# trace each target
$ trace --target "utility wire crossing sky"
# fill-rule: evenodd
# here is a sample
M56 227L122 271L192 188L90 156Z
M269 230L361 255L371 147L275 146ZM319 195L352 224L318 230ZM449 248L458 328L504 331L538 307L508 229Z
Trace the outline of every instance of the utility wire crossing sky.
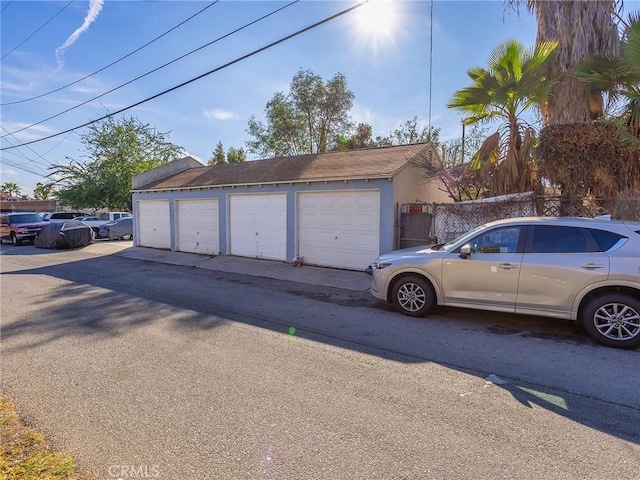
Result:
M533 47L537 26L530 12L509 10L502 1L272 1L152 2L130 1L105 2L101 0L67 1L1 1L1 88L0 173L2 182L16 182L24 194L32 194L36 182L48 183L51 164L88 160L81 138L86 126L112 115L128 115L167 134L170 141L183 147L191 155L206 163L219 140L225 149L246 147L248 121L252 116L262 121L266 104L277 92L287 92L292 78L300 70L309 70L327 80L337 73L343 73L355 98L351 116L354 123L369 123L374 135L387 135L406 121L417 117L422 128L430 122L444 140L461 137L461 116L445 107L455 91L468 85L467 69L486 65L491 49L511 38Z

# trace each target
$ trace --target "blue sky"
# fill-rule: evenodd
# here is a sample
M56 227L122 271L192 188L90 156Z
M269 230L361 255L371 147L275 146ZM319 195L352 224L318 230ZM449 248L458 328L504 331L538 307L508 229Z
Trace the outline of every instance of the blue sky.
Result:
M339 71L344 74L355 97L352 120L372 124L374 135L385 135L415 115L426 126L429 112L430 49L432 45L431 124L440 129L443 140L461 136L460 115L445 106L455 91L468 85L467 69L485 65L492 48L512 37L531 47L535 43L536 19L523 7L518 14L500 1L438 1L433 2L433 41L431 46L430 1L391 1L393 24L377 21L374 29L363 22L360 8L287 41L124 113L169 134L169 139L206 163L219 140L227 148L245 147L247 122L252 114L262 120L265 105L276 92L287 91L292 78L299 69L309 69L327 80ZM276 14L137 81L36 126L15 132L102 94L281 7L290 2L222 0L152 44L111 67L72 86L34 100L13 104L57 89L93 73L154 39L204 8L212 2L170 1L72 1L37 1L1 1L1 93L2 147L17 145L61 132L138 102L223 65L358 3L337 1L299 1ZM83 129L1 153L1 182L16 182L25 194L31 194L36 183L45 181L50 163L65 163L67 158L84 159L85 151L79 139ZM42 26L30 39L24 40Z

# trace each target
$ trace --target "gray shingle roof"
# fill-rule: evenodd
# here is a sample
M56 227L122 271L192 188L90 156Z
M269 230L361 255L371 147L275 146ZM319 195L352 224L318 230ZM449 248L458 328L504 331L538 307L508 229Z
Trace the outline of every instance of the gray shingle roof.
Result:
M369 178L386 178L394 176L401 168L423 151L431 147L427 144L408 145L340 151L321 154L311 154L289 157L281 157L230 164L192 168L151 182L147 184L136 187L135 191L239 185L335 180Z

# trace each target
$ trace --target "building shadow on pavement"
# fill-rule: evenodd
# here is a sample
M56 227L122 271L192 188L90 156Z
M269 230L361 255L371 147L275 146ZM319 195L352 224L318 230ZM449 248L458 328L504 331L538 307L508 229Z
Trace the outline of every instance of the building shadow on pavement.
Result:
M40 276L54 277L60 283L43 297L37 290L21 292L25 310L12 312L2 320L3 356L20 355L63 338L73 337L85 343L127 335L134 330L158 323L178 335L193 337L194 341L233 323L240 323L405 364L433 363L483 379L486 384L505 389L524 408L540 407L584 425L640 445L640 374L638 369L616 370L619 365L639 365L640 351L623 351L599 346L586 337L577 334L570 324L539 318L442 308L426 319L404 317L371 297L368 293L239 274L104 255L79 260L73 251L52 251L21 247L16 249L3 249L2 255L47 255L41 265L33 267L29 257L12 271L3 264L1 279L4 285L26 276L35 286ZM568 376L581 385L579 392L565 387ZM530 379L545 378L545 386L533 384ZM600 408L607 408L613 415L599 416Z

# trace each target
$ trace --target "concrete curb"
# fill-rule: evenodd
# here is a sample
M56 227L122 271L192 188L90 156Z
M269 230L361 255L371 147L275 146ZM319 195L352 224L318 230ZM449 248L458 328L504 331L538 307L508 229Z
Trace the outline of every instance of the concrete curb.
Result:
M362 272L304 265L300 267L294 267L288 262L231 256L211 256L142 247L131 247L119 251L116 255L133 259L226 272L300 283L330 287L361 292L369 291L372 276Z

